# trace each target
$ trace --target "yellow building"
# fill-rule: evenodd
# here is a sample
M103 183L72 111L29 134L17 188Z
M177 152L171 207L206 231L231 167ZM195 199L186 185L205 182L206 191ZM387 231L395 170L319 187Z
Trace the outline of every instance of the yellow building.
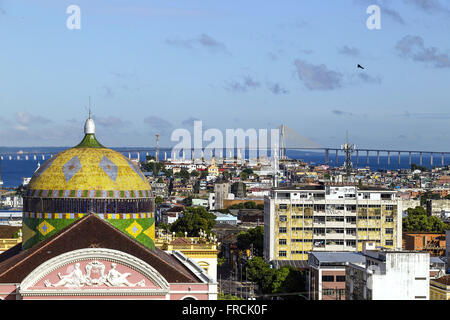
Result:
M217 259L219 251L216 239L208 240L205 236L201 237L176 237L175 235L162 232L159 228L157 231L157 236L155 246L160 249L166 251L179 251L189 258L193 260L206 271L209 276L214 279L215 283L217 280Z
M364 241L373 241L377 246L381 246L391 249L401 248L401 202L396 197L395 191L383 189L365 188L359 188L355 186L309 185L274 189L269 197L265 197L264 233L264 253L266 261L283 260L307 260L309 251L348 251L353 252L362 251Z
M450 275L447 275L437 279L430 279L430 300L450 300Z
M18 244L22 242L22 235L21 228L17 226L1 225L0 226L0 253L1 253L8 250ZM16 237L14 236L16 233Z
M219 176L219 169L216 164L215 162L215 158L213 157L211 161L211 165L209 166L207 170L208 170L208 175L215 176Z

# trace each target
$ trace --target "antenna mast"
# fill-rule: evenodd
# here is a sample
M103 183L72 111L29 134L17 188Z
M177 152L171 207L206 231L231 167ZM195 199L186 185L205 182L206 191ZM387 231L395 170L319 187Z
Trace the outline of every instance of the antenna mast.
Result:
M155 161L158 162L159 162L159 136L161 135L157 134L155 135L156 137L156 144L155 157Z
M281 143L280 150L280 160L286 160L286 154L285 137L285 126L283 123L281 126L281 130L280 145Z
M356 147L356 145L352 144L349 143L348 134L348 130L346 133L346 142L343 146L342 144L340 149L344 151L346 156L346 160L344 165L346 170L346 173L347 181L349 181L349 178L351 174L352 170L351 154L355 151Z

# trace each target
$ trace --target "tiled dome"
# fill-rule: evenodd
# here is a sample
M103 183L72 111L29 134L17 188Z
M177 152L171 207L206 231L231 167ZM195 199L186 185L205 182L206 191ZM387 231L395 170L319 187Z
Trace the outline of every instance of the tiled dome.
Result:
M93 213L108 221L126 233L150 247L154 246L154 231L153 206L150 196L150 185L138 166L132 162L120 153L102 146L95 137L95 127L94 122L90 117L85 123L85 136L81 143L77 146L61 152L48 160L36 171L27 187L24 204L23 247L26 248L50 236L85 215Z

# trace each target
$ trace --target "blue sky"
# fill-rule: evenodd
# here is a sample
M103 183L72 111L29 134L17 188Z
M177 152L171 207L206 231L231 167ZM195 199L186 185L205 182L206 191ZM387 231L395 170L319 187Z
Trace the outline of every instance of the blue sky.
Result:
M87 114L86 107L90 95L99 140L106 146L154 146L154 133L161 133L161 145L169 145L170 133L177 128L190 128L193 119L202 120L205 128L274 128L283 123L322 146L333 147L342 144L348 129L351 141L362 147L415 149L448 151L450 147L449 121L450 61L450 5L442 0L409 0L387 1L365 0L309 0L261 1L173 0L169 1L135 0L39 0L0 0L1 75L0 80L0 146L71 146L82 140L82 127ZM381 6L381 30L368 30L366 8L372 4ZM68 5L78 5L81 10L81 30L69 30L66 26ZM365 70L357 69L357 64L363 65Z

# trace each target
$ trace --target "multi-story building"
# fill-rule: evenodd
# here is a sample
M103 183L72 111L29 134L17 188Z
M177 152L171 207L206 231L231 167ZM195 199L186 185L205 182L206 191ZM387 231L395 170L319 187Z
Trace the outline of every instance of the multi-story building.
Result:
M345 294L346 272L346 266L348 263L365 264L365 258L361 253L351 252L313 252L309 254L308 265L308 291L309 300L346 300Z
M450 273L450 230L446 230L446 249L447 267L447 272Z
M444 256L446 248L446 238L445 234L441 233L414 232L404 232L403 235L403 248L407 250L420 251L425 251L429 252L431 256Z
M214 184L215 204L214 209L219 210L224 208L223 201L228 198L228 194L230 193L230 184L225 182L223 183L218 183Z
M264 256L267 261L288 260L308 260L308 252L315 251L344 251L357 252L363 250L363 241L374 241L377 245L392 249L400 249L402 245L401 237L402 225L402 213L401 202L397 199L395 191L386 189L365 187L328 185L312 185L310 186L296 186L274 189L269 197L265 197L264 210Z
M349 300L429 300L430 296L430 256L428 252L398 251L381 250L383 251L368 250L362 253L366 260L364 264L348 263L346 267L346 284L345 297Z
M450 300L450 275L446 275L439 278L430 280L430 300Z
M158 230L157 237L155 243L156 247L167 252L179 251L197 264L206 271L207 274L217 283L217 257L219 252L217 248L218 246L216 239L208 239L205 237L176 237L171 234L165 234L162 230Z

